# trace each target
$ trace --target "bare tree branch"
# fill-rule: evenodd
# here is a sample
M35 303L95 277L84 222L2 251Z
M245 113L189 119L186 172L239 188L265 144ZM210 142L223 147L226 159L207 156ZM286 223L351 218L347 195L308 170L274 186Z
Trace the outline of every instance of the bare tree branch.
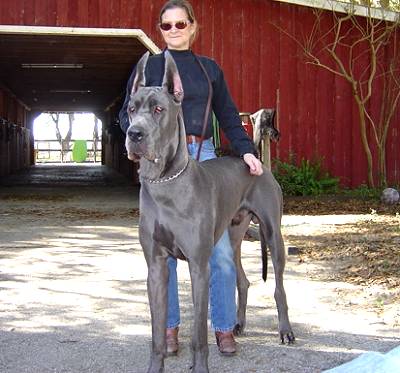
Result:
M400 102L400 59L398 48L397 35L400 31L400 24L399 17L394 21L390 21L377 17L376 9L373 9L371 0L361 0L365 6L366 13L364 17L356 15L357 4L353 1L347 8L347 13L338 13L332 6L331 21L327 20L324 11L315 9L313 13L315 18L311 29L307 35L303 35L301 40L296 36L276 25L282 33L288 36L295 42L306 58L306 63L316 66L345 79L351 87L353 97L358 108L361 138L368 164L368 180L370 185L374 187L373 158L371 149L374 143L378 149L378 169L375 174L379 174L381 186L386 183L385 148L388 130ZM376 97L376 83L382 80L384 87L380 94L381 108L378 119L376 113L372 112L370 103L372 96ZM395 47L392 56L388 55L388 47ZM371 138L367 134L367 126L370 130ZM390 0L383 0L386 6Z

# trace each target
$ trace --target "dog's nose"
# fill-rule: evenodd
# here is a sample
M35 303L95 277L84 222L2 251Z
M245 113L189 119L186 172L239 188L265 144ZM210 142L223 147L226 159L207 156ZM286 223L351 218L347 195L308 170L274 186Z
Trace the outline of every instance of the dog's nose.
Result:
M132 129L128 130L127 135L132 142L137 142L135 143L142 141L143 137L143 133L139 130Z

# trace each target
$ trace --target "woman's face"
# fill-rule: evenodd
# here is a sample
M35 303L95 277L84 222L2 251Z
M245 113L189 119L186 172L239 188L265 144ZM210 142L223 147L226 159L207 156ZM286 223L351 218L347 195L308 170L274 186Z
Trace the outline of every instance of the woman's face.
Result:
M190 45L190 40L195 31L195 25L189 22L187 13L184 9L180 8L173 8L165 11L162 17L162 24L169 24L173 27L166 31L160 27L161 32L164 40L167 45L168 49L179 50L185 50L189 49ZM186 27L182 29L178 29L175 24L180 22L186 22Z

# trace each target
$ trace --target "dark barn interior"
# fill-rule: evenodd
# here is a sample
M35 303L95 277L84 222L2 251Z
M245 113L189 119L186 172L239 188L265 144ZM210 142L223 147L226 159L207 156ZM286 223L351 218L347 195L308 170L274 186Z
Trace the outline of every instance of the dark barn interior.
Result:
M0 115L2 123L0 127L0 178L34 165L33 136L33 122L42 112L92 112L103 122L102 145L102 164L112 168L137 182L137 175L135 167L124 155L124 138L118 124L118 113L125 91L126 82L133 67L142 54L149 50L153 53L158 51L157 47L141 30L66 28L53 27L0 26L0 92L2 96L0 102Z

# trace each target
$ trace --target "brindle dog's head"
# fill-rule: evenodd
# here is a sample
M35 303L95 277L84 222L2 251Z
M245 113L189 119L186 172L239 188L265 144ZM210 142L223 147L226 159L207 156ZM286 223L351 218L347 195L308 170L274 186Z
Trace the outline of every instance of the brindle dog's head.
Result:
M178 136L179 134L177 117L181 109L181 104L183 97L183 92L182 85L175 62L167 50L165 53L165 69L162 87L146 87L145 78L145 70L147 62L149 56L149 52L142 56L136 67L136 74L132 88L130 99L128 106L129 126L126 133L126 140L125 144L129 160L138 161L143 158L150 162L157 164L162 169L167 161L168 154L175 151L178 143Z
M254 141L257 147L259 145L261 140L267 135L269 136L271 140L276 142L279 141L280 135L279 131L274 125L276 110L274 109L260 109L255 113L250 115L253 124L254 130Z

